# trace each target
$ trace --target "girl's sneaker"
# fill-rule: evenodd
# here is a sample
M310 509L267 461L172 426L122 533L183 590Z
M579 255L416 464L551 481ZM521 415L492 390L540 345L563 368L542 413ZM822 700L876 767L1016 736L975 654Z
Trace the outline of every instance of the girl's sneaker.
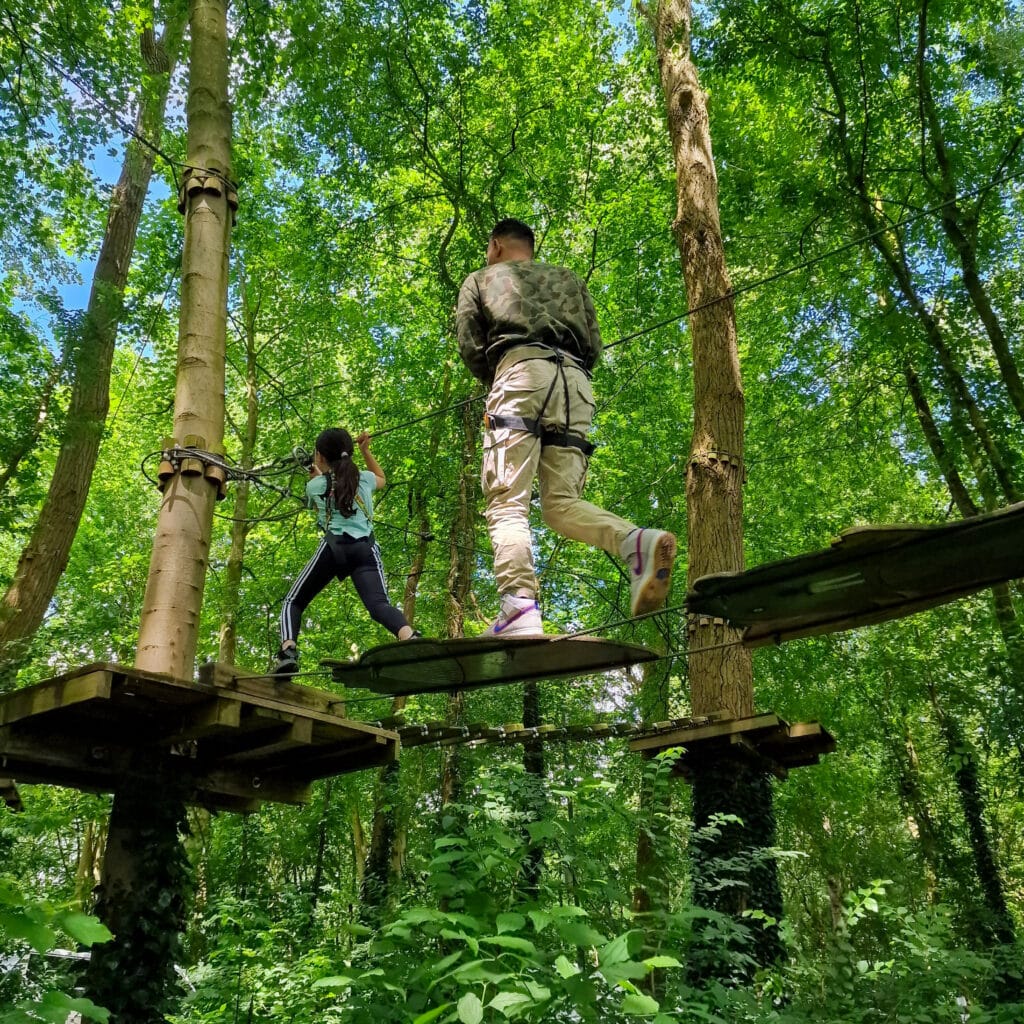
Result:
M526 636L543 635L543 626L540 609L535 599L503 594L501 601L500 612L497 619L484 633L488 636Z
M299 666L299 657L297 647L280 648L276 656L276 661L271 674L279 679L289 679L297 674Z

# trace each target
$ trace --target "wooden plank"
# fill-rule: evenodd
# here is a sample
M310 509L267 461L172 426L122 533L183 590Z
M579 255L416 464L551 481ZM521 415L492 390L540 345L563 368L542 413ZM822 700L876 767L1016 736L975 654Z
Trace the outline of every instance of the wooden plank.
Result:
M312 742L313 724L312 719L291 717L271 720L267 723L272 727L255 733L246 731L242 733L247 742L245 748L221 755L218 759L219 763L226 764L257 760L266 763L272 762L279 753L297 748L308 748ZM268 714L267 709L255 709L258 716L265 718Z
M195 784L200 794L222 795L249 800L269 801L300 805L308 802L311 789L309 782L304 780L276 778L235 769L217 768L195 776Z
M216 693L226 699L238 700L244 704L254 705L291 714L301 714L318 722L345 728L353 739L366 735L378 735L386 740L397 739L397 733L365 723L356 721L334 713L317 710L309 701L299 703L291 702L288 695L280 696L266 691L263 686L253 686L251 679L235 689L217 688ZM323 694L331 699L331 704L338 704L338 699L331 694ZM305 687L295 687L301 690Z
M366 651L357 661L323 660L320 665L330 668L336 681L351 687L364 687L379 693L392 695L452 691L571 675L580 676L621 669L657 659L658 654L646 648L588 635L541 635L530 637L496 637L487 635L467 638L417 638L376 647Z
M319 713L344 718L345 697L309 686L297 684L265 675L261 675L223 663L213 663L200 666L200 681L208 684L225 693L233 692L246 695L259 701L268 701L294 708L302 708Z
M179 722L171 726L162 738L163 742L178 743L210 737L239 728L241 721L241 713L242 705L236 701L216 698L195 708L185 712Z
M128 767L128 751L105 744L95 744L89 737L69 735L64 731L48 732L38 727L29 732L14 726L2 726L0 730L0 756L12 776L27 779L27 770L37 765L44 769L64 770L72 776L75 771L92 772L100 771L113 773L124 772Z
M776 714L767 713L746 718L711 722L704 726L675 729L655 735L642 735L630 741L629 748L633 752L658 750L678 746L685 746L709 740L722 739L734 734L777 729L782 721Z
M110 697L112 677L109 669L98 669L73 677L46 681L12 692L0 698L0 726L8 725L24 718L43 714L79 703L92 700L103 700Z
M202 702L208 698L211 692L209 688L190 680L180 680L169 675L142 671L130 667L111 665L113 681L113 697L138 700L145 699L155 701L162 705L187 705Z
M360 746L347 745L335 747L314 748L299 760L282 758L282 763L274 767L281 775L310 780L381 766L398 758L400 748L397 738L391 743L367 742Z

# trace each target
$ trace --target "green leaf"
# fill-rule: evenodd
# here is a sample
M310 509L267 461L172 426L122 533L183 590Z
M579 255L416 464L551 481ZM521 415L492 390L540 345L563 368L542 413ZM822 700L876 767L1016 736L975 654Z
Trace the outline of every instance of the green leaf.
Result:
M563 979L567 979L582 972L577 965L573 964L563 955L559 955L554 962L554 967L556 971Z
M535 1001L531 996L524 993L514 992L500 992L487 1005L497 1010L507 1017L511 1015L507 1011L513 1008L522 1007L528 1005L532 1005Z
M499 913L496 919L496 926L499 934L511 931L520 931L525 927L526 919L522 914L514 913Z
M529 835L532 842L536 843L542 840L556 837L558 832L553 823L549 821L540 821L527 824L526 830Z
M58 917L57 922L63 931L83 945L87 946L112 941L113 935L109 929L93 916L78 912L67 912Z
M611 965L627 960L640 951L643 941L643 936L641 932L635 929L626 932L614 938L605 945L599 954L599 961L602 966Z
M483 937L479 940L481 944L493 945L526 953L532 956L536 954L536 948L534 944L528 940L516 936L502 935Z
M653 969L660 968L681 967L684 965L675 958L667 955L657 955L646 959L642 962L649 968Z
M423 1013L418 1016L413 1020L412 1024L427 1024L437 1018L451 1006L452 1002L447 1002L441 1005Z
M0 932L5 932L13 938L28 942L36 952L44 953L55 945L56 936L51 928L34 920L26 914L18 910L0 911Z
M627 960L618 963L600 967L599 971L610 984L614 985L624 980L638 980L648 976L649 970L643 963Z
M464 1024L480 1024L483 1018L483 1006L478 996L472 992L468 992L457 1003L458 1019Z
M312 983L312 988L328 988L334 990L350 987L355 979L355 976L341 975L337 975L318 979Z
M632 992L625 995L621 1009L624 1014L647 1016L657 1013L660 1008L658 1001L641 993Z
M588 925L578 922L567 921L556 923L560 935L564 941L577 946L596 946L603 945L607 940L603 935Z
M58 1017L59 1024L64 1024L69 1014L77 1013L100 1024L107 1024L111 1016L110 1011L97 1005L87 998L81 997L71 997L63 993L53 992L47 992L42 1001L43 1005L53 1008L58 1014L62 1013L63 1017Z

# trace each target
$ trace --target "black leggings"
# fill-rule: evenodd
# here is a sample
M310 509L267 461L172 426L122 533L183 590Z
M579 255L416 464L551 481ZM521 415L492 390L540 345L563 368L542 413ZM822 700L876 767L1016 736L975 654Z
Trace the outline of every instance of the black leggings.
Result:
M281 642L296 640L300 629L302 615L309 603L325 588L332 578L342 581L351 576L358 594L371 617L395 635L408 623L401 611L390 604L387 595L379 546L370 538L354 539L343 534L343 543L335 543L334 550L323 540L288 592L283 604L280 621Z

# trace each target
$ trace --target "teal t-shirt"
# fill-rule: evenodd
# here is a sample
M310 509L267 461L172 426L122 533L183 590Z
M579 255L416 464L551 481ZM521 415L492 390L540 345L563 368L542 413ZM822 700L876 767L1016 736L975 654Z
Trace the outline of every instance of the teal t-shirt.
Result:
M368 537L372 531L373 492L376 488L376 474L364 469L359 475L354 515L346 517L332 505L329 528L330 532L337 535L346 534L354 538ZM307 503L317 511L317 522L321 529L325 528L326 518L326 476L318 475L309 480L306 486Z

